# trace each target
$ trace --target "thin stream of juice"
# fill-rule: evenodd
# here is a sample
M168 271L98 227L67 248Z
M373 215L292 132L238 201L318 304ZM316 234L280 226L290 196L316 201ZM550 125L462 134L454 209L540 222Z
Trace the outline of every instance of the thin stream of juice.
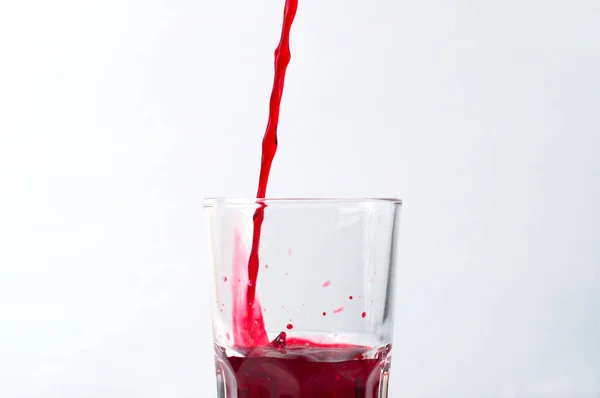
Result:
M280 108L287 68L291 57L289 44L291 27L298 7L298 0L286 0L280 41L275 52L275 74L270 101L268 122L262 144L262 155L257 197L259 206L254 213L252 245L247 265L247 276L242 274L246 259L239 233L235 235L234 258L234 271L232 275L234 348L244 356L228 356L224 348L217 349L218 364L221 375L232 375L233 379L225 377L219 390L222 397L269 398L318 398L323 397L350 398L385 397L387 393L381 394L381 387L387 384L381 377L387 370L390 345L380 348L375 355L366 357L369 347L343 344L321 344L307 340L288 337L283 331L270 343L266 332L262 310L256 293L259 265L259 253L261 233L266 204L259 199L265 199L270 171L278 144L277 132ZM293 324L288 324L287 329L293 329Z
M284 87L286 73L291 57L289 42L291 29L296 13L298 5L298 0L286 0L280 41L275 51L274 80L270 100L268 121L262 144L262 155L260 173L257 195L257 199L265 199L267 186L272 163L277 150L278 142L277 134L281 101ZM248 281L246 289L245 308L238 308L245 310L244 314L234 314L234 333L236 345L249 347L258 346L264 346L269 343L264 324L264 320L261 308L256 298L256 290L259 266L259 251L262 225L264 218L265 203L260 203L259 207L255 212L253 219L253 239L248 264Z

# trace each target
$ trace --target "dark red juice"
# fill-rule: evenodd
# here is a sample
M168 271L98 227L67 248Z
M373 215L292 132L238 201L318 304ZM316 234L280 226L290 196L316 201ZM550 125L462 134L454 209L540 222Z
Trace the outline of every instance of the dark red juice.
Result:
M369 358L364 358L368 351L366 347L346 345L317 345L301 339L285 344L285 333L282 333L275 342L266 347L251 350L243 356L227 356L224 349L217 349L218 366L224 380L220 387L220 397L269 398L383 398L387 396L388 359L389 346L383 348Z
M304 357L292 358L287 357L273 358L265 356L258 357L225 357L224 361L234 374L235 380L235 391L239 398L325 398L379 398L380 375L383 364L382 360L373 359L353 360L337 362L312 361ZM222 395L232 398L236 395Z

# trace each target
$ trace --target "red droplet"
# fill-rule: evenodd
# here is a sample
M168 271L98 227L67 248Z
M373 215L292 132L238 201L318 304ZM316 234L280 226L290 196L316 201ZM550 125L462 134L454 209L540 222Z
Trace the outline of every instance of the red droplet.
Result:
M227 282L228 278L226 277L224 277L223 280L225 282Z
M331 285L331 281L329 280L328 280L324 282L322 286L324 288L329 287Z
M275 340L270 344L278 348L284 348L286 344L286 334L285 332L281 332L275 339Z
M288 275L287 271L285 275L288 276L289 274Z
M336 314L342 312L344 309L344 307L340 307L338 308L333 311L335 315Z
M362 318L365 318L367 314L368 313L364 312L362 314Z
M353 300L353 296L349 296L349 299L352 300Z
M292 248L288 249L288 255L292 255L292 249L290 249Z
M285 327L289 330L293 329L293 325L291 324L289 324Z
M268 269L270 267L267 265L265 265L265 268Z
M227 341L228 340L230 340L230 335L228 331L226 334Z

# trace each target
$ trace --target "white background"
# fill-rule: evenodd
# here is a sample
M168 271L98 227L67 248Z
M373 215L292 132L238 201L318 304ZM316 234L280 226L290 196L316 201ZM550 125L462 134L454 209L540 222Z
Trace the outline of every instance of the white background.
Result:
M404 201L392 398L597 398L600 394L600 3L596 0L410 1L300 0L279 130L280 150L274 164L270 196L400 196ZM118 398L211 397L215 395L208 307L209 266L201 201L204 196L252 196L255 192L272 75L273 53L279 35L283 0L167 1L0 0L0 397Z

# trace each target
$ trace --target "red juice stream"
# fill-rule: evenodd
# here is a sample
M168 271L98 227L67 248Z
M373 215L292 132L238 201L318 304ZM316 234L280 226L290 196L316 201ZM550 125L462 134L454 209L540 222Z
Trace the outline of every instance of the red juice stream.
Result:
M259 182L256 198L261 199L266 198L266 191L271 167L278 145L277 131L278 127L281 100L283 92L287 67L291 58L289 43L291 27L297 11L298 0L286 0L281 37L279 44L275 51L274 80L270 101L268 122L262 144L262 155ZM264 326L264 321L261 309L256 299L256 289L259 266L259 252L261 232L264 215L265 204L261 203L253 217L253 234L252 245L248 263L248 280L246 294L246 307L245 316L234 319L234 334L237 338L236 344L247 347L268 345L268 338ZM236 322L241 321L241 325Z
M259 266L259 252L261 232L266 204L261 201L253 217L253 238L247 266L247 280L243 281L244 290L240 290L240 283L234 290L233 326L234 348L244 356L229 356L221 346L217 348L218 366L222 377L218 397L271 398L367 398L384 397L388 394L381 394L381 376L385 371L389 346L382 348L374 355L366 357L369 347L340 344L323 344L296 338L288 338L283 331L273 342L269 342L261 307L256 295L256 290ZM277 133L280 107L287 67L291 57L289 43L291 27L297 10L298 0L286 0L281 37L275 52L275 75L270 101L268 122L262 144L262 156L257 199L265 199L271 166L278 146ZM234 268L239 272L244 257L242 253L241 238L236 234L234 253ZM232 279L242 281L241 275L235 275ZM287 325L288 330L294 325Z

